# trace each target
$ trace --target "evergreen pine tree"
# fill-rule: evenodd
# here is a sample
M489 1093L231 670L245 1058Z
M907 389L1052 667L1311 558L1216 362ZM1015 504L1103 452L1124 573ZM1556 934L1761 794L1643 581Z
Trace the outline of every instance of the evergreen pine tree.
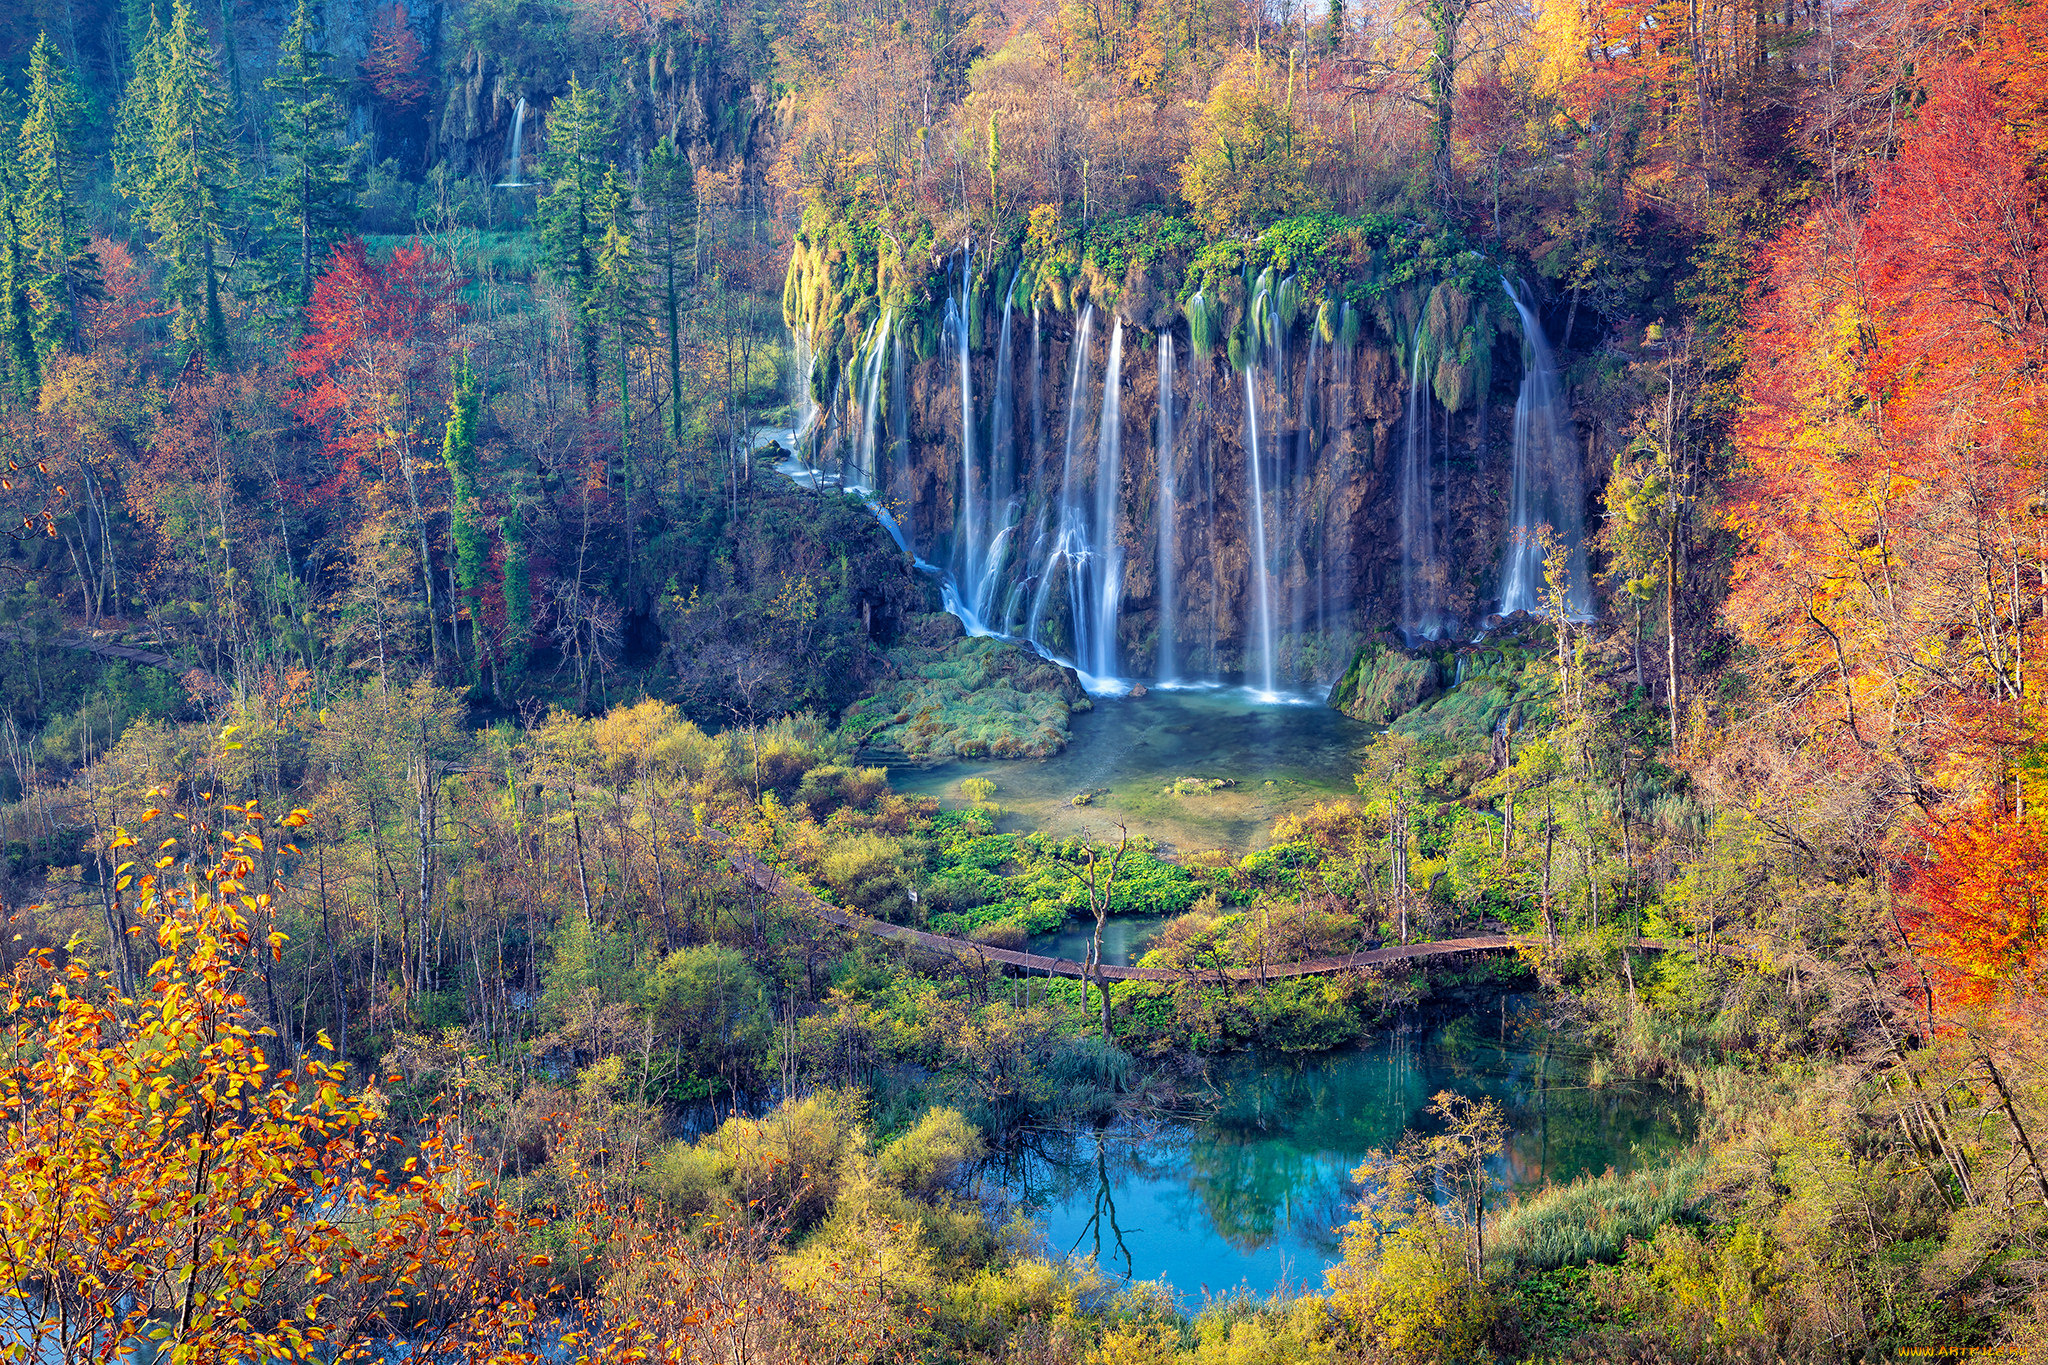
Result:
M606 170L600 185L597 205L603 229L596 250L586 308L614 353L622 456L629 494L634 485L630 447L630 407L629 362L632 346L646 340L648 301L641 260L633 238L634 214L631 196L624 180L611 170Z
M40 370L35 343L35 322L32 301L31 246L22 230L19 209L21 196L19 171L5 158L0 156L0 376L4 376L7 395L23 403L32 402L40 388ZM0 117L0 129L8 125Z
M85 302L102 294L98 259L89 246L83 202L88 176L86 159L78 150L83 108L79 92L47 33L36 44L30 59L28 106L19 137L19 221L26 249L25 260L37 357L43 362L58 348L77 344L82 332L81 312Z
M149 44L137 67L121 115L126 131L119 148L119 189L135 203L134 220L154 235L149 248L163 267L165 290L173 309L173 331L180 341L218 367L226 363L228 352L217 249L226 243L239 175L228 141L226 97L205 29L186 0L174 0L168 26L152 24Z
M131 81L139 71L151 46L153 33L168 17L168 10L165 0L120 0L125 50L131 69L129 73Z
M652 264L659 280L668 354L670 436L677 451L681 448L683 414L680 333L682 289L689 264L696 209L696 196L691 165L665 135L648 156L640 194L647 210L645 235Z
M450 479L451 531L457 586L462 600L468 603L472 625L472 677L480 667L485 637L477 625L481 618L479 593L488 559L488 545L481 523L478 501L478 462L475 447L475 429L480 406L479 387L466 352L458 359L442 455Z
M609 165L607 155L612 133L599 96L572 76L569 92L549 112L542 172L549 186L535 206L542 262L548 274L567 288L581 346L586 409L595 411L600 343L599 320L589 309L606 222L601 197Z
M340 93L347 83L329 73L329 54L315 45L317 35L311 0L296 0L292 21L282 43L276 74L263 83L277 97L270 125L271 174L260 192L271 235L265 291L280 314L296 315L311 297L313 283L332 248L346 233L357 213L357 147L343 143L346 112Z

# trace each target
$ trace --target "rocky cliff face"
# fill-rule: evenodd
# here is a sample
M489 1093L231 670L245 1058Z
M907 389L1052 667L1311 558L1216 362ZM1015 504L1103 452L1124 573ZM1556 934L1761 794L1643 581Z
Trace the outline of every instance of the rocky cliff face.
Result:
M668 40L654 46L625 68L619 88L619 131L625 158L631 166L662 136L671 136L695 166L722 166L754 154L766 123L765 89L757 86L740 57L711 45ZM503 37L462 49L432 119L438 158L456 178L475 176L493 184L506 178L515 127L522 133L522 178L532 180L544 145L547 111L566 93L572 70L579 69L556 44ZM600 59L598 54L572 53L586 58L585 73ZM526 109L522 127L519 112L522 99Z
M1470 633L1495 606L1508 516L1521 341L1513 315L1462 282L1422 279L1356 303L1330 289L1319 307L1293 293L1293 278L1264 271L1205 312L1199 291L1192 306L1129 288L1091 304L1085 290L1026 292L1027 265L936 285L927 311L880 306L860 331L842 314L823 333L810 459L876 491L893 508L920 556L949 574L957 600L988 630L1029 637L1090 673L1137 677L1271 676L1276 685L1336 682L1364 642ZM793 324L803 329L809 304L835 304L829 261L816 260L825 282L792 271Z

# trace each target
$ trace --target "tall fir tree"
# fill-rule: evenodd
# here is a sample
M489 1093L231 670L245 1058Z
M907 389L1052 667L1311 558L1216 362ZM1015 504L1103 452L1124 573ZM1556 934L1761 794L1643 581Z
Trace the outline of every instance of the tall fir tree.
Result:
M458 596L457 610L466 603L471 619L471 664L473 681L479 678L486 638L483 630L480 592L488 559L488 543L482 526L478 487L479 466L475 445L475 430L480 407L479 386L466 351L458 358L442 454L450 482L451 539ZM461 642L458 634L454 644L459 653Z
M622 463L628 494L635 489L630 444L630 359L632 347L647 340L648 297L641 256L634 239L635 215L629 185L614 171L606 170L600 185L597 206L603 230L596 250L586 308L612 352L617 384Z
M548 187L535 206L543 267L569 291L571 312L576 321L582 355L582 375L587 411L596 408L600 344L600 325L590 306L606 224L603 197L613 130L599 94L572 76L569 92L549 110L543 171Z
M264 88L276 97L270 125L270 175L259 192L270 235L264 292L279 315L297 316L310 298L314 281L335 244L345 236L357 214L358 148L344 142L346 111L341 95L347 83L330 73L330 55L319 47L312 0L296 0L293 17L281 46L276 75L264 81Z
M80 149L83 104L77 88L47 33L40 37L30 57L28 103L19 138L19 221L24 240L37 357L43 363L59 348L77 345L83 333L82 310L86 302L103 294L98 258L90 248L83 204L89 177L88 162Z
M4 395L0 395L0 407L33 402L40 387L40 370L36 348L31 261L31 246L22 229L19 208L21 193L19 171L5 158L0 158L0 378L5 378ZM4 109L0 109L0 128L8 127Z
M668 361L670 438L675 451L681 452L683 415L681 349L681 324L683 294L690 265L697 210L697 199L692 168L670 138L664 135L647 158L640 194L647 213L644 235L648 245L648 255L659 282Z
M118 184L123 195L133 201L135 222L153 234L149 249L163 267L165 291L173 308L173 332L189 351L197 351L218 368L228 362L228 338L221 298L222 270L218 254L228 239L241 176L228 137L226 95L206 31L187 0L173 0L170 23L153 27L120 115L128 131L119 144Z
M127 74L131 80L138 74L150 48L153 30L160 28L169 16L166 0L121 0L122 31L123 45L130 68Z

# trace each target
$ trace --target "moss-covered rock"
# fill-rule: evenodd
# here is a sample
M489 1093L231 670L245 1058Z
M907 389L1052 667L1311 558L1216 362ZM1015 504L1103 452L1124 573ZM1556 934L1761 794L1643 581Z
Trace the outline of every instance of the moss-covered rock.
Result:
M1068 739L1070 715L1093 706L1072 671L1047 661L1020 645L988 638L965 638L952 617L929 618L889 655L898 676L848 710L842 725L870 751L921 760L956 758L1043 758L1062 751Z
M1450 740L1466 746L1482 746L1506 715L1519 727L1525 714L1550 706L1555 684L1548 663L1547 626L1521 633L1497 635L1485 643L1435 655L1416 654L1384 643L1363 646L1330 696L1330 705L1357 720L1385 725L1390 732L1421 740Z
M1333 690L1328 704L1354 719L1373 724L1389 723L1440 693L1443 675L1435 658L1376 643L1361 648L1346 673Z
M1401 715L1388 727L1395 733L1421 740L1448 739L1472 746L1482 745L1507 714L1520 728L1522 714L1533 707L1547 705L1555 690L1549 668L1537 666L1540 655L1516 642L1461 651L1450 664L1450 685L1440 696Z

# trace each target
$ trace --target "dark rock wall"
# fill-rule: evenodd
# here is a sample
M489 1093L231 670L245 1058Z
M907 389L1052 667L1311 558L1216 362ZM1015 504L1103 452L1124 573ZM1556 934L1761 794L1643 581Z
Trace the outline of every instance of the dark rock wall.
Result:
M1407 437L1408 380L1391 343L1368 336L1345 360L1335 346L1311 346L1308 327L1295 328L1281 369L1269 364L1254 370L1280 672L1292 681L1335 682L1360 643L1398 630L1401 614L1400 473ZM1191 358L1187 328L1176 333L1178 652L1183 674L1234 673L1251 666L1257 628L1245 377L1221 353ZM1434 496L1448 551L1447 604L1460 622L1476 627L1497 592L1502 530L1508 507L1513 412L1521 365L1513 335L1499 340L1492 387L1457 414L1430 402ZM1157 452L1155 445L1159 379L1156 333L1127 325L1122 349L1120 541L1124 552L1120 653L1130 673L1151 673L1158 647ZM882 455L884 494L904 519L922 556L949 565L961 493L958 353L941 344L927 359L907 352L908 457ZM1010 432L1025 493L1024 525L1058 499L1066 447L1076 316L1042 312L1039 385L1043 423L1033 420L1030 315L1021 311L1013 321L1014 401ZM1111 320L1097 314L1073 450L1077 481L1093 488ZM991 429L999 319L983 316L972 362L977 447L986 460ZM828 466L845 452L862 423L842 385L843 418L830 426L817 457ZM1048 611L1047 642L1059 645L1065 611Z

